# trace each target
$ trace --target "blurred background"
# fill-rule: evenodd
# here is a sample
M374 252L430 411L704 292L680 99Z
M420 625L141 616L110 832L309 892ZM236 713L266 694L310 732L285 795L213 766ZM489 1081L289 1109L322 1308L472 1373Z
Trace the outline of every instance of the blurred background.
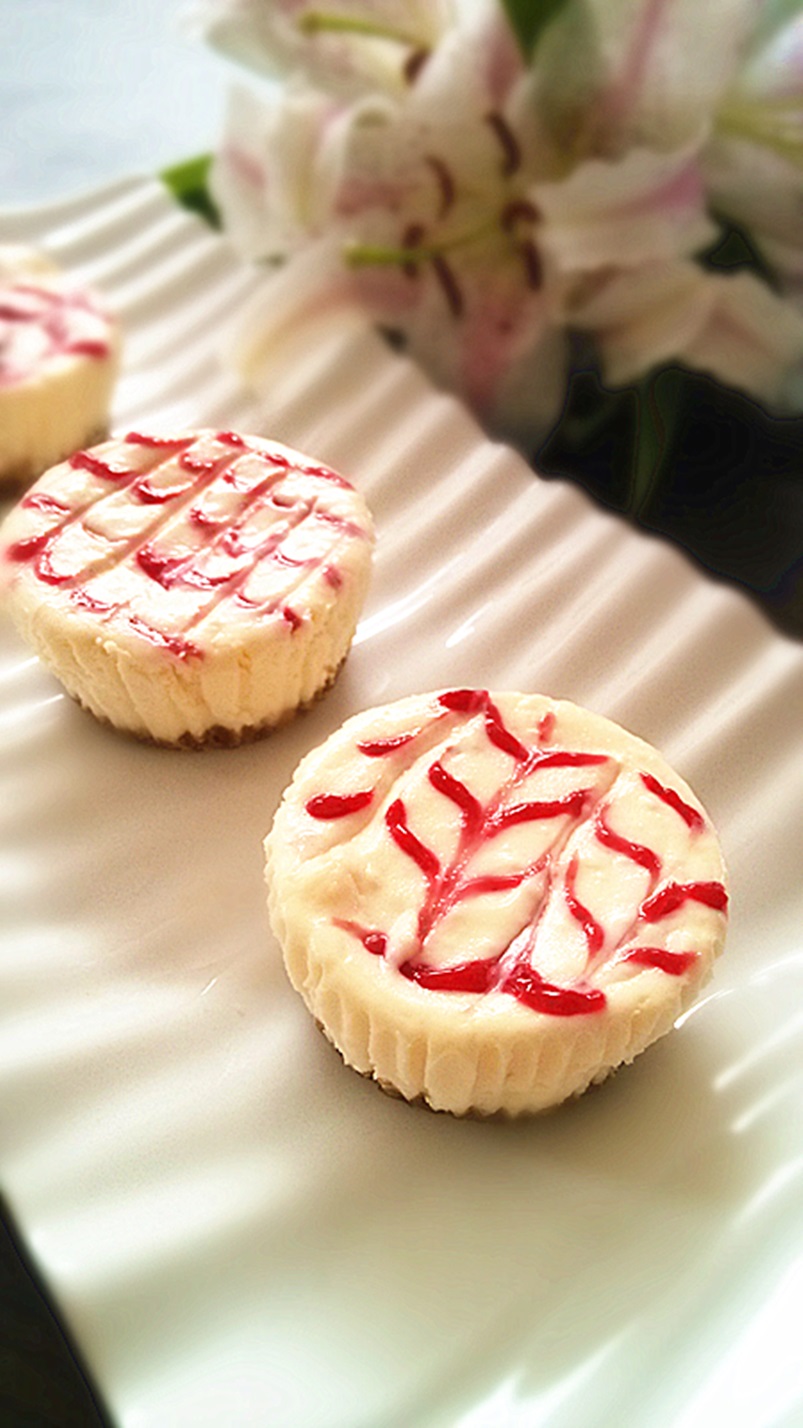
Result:
M0 149L0 203L4 206L43 202L77 192L129 173L150 173L213 146L220 129L226 67L187 34L179 19L185 6L178 0L29 0L3 0L0 88L4 139Z

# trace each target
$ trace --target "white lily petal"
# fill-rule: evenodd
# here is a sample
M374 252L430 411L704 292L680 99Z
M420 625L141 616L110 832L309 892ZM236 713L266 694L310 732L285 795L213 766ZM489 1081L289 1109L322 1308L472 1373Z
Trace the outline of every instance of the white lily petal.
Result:
M227 359L247 386L257 389L280 353L285 364L291 364L293 349L309 351L314 345L319 328L335 323L343 332L352 326L365 327L368 320L356 299L353 286L343 265L338 245L329 238L311 244L265 278L264 284L251 299L228 338Z
M267 104L246 90L237 88L229 95L224 142L215 158L210 176L210 190L222 213L228 233L237 248L248 258L279 258L316 234L326 224L328 197L338 180L339 111L331 100L310 90L299 93L288 90L280 100Z
M783 295L786 301L792 303L799 311L803 312L803 246L787 244L768 237L762 237L761 248L762 252L774 270L782 276Z
M702 179L692 149L667 156L637 148L618 161L590 160L581 164L562 181L535 184L530 192L545 221L540 241L560 271L570 272L611 266L635 266L650 260L667 259L699 250L711 242L717 231L705 211Z
M471 110L474 121L490 109L502 109L513 88L528 71L499 0L462 0L455 24L445 31L419 76L411 99L423 108L429 107L430 117L439 124L454 123L455 116L451 108L444 113L443 100L448 97L449 103Z
M757 0L571 0L543 36L533 68L525 66L497 0L217 0L205 0L206 28L258 68L283 67L292 78L270 106L239 93L232 99L226 138L213 169L213 189L234 242L248 255L283 260L239 338L238 362L245 373L263 368L267 352L315 341L321 323L360 322L393 328L436 383L462 396L492 431L530 442L557 416L565 388L567 332L576 327L597 341L608 380L623 384L668 361L695 365L768 401L778 400L794 371L803 372L803 318L751 274L710 274L691 260L717 236L708 200L759 235L764 254L803 291L803 206L788 154L738 133L740 106L765 104L759 58L786 56L799 54L777 21L783 7L773 0L773 25Z
M429 152L429 129L386 101L374 99L351 107L343 134L344 153L341 180L333 199L333 218L354 238L369 242L387 242L399 246L404 229L413 224L436 222L444 205L444 185L449 184L449 199L455 182L444 162Z
M223 54L260 74L303 76L321 88L339 96L358 96L377 88L391 93L403 91L408 82L404 69L412 57L434 47L453 20L453 0L318 0L197 0L191 11L191 23Z
M652 263L602 279L597 289L589 298L576 302L567 317L574 326L593 335L601 355L606 379L614 386L629 384L652 368L673 360L693 342L708 318L712 297L705 284L705 275L695 264L687 262Z
M691 365L706 371L724 383L741 389L773 406L786 407L792 375L803 368L803 317L751 274L745 272L732 275L709 275L711 283L717 285L717 300L712 306L709 319L683 355Z
M737 64L755 9L754 0L572 0L547 30L537 53L540 73L539 100L542 116L558 149L576 159L588 155L618 155L633 145L646 145L657 150L674 149L693 140L704 129Z
M803 318L751 273L722 274L705 271L688 262L654 265L612 277L597 294L575 308L575 324L594 336L601 355L606 379L613 385L628 384L656 366L676 361L702 370L771 404L782 401L792 370L803 361Z
M376 140L373 155L368 151L359 159L363 172L372 162L389 170L398 162L401 168L413 158L417 164L449 170L455 190L459 185L463 199L478 196L486 209L506 193L511 154L505 144L516 145L516 137L508 133L500 114L508 93L526 71L500 7L486 2L476 7L472 4L450 31L446 33L421 70L414 85L385 112L394 131L365 136L367 141ZM355 114L355 132L364 121L366 108L362 115ZM431 170L424 185L431 190L434 176Z
M764 6L746 63L724 97L717 116L715 132L702 160L713 203L732 219L746 227L765 254L803 247L803 15L798 4L794 15L791 6ZM781 276L796 270L795 261L780 265Z
M565 387L565 347L550 324L547 304L539 292L525 296L517 283L512 292L488 278L471 289L464 283L465 310L459 320L449 323L438 309L436 294L425 324L410 323L410 349L439 384L456 391L485 422L500 430L521 398L517 380L511 374L521 371L521 381L527 385L533 361L546 363L545 343L553 356L560 355L556 373L545 374L541 391L533 390L532 409L526 419L536 429L556 415L556 404Z

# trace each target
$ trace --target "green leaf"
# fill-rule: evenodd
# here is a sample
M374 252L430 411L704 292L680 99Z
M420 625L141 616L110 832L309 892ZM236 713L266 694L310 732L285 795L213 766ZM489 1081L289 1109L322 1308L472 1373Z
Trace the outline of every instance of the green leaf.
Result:
M530 61L543 32L567 4L569 0L500 0L507 15L508 20L526 61Z
M665 368L648 375L636 388L637 403L628 508L635 517L645 514L654 493L662 482L672 462L688 378L684 370L677 368Z
M212 227L221 228L220 217L208 189L208 177L213 157L207 153L185 160L162 171L159 177L180 204L203 217Z

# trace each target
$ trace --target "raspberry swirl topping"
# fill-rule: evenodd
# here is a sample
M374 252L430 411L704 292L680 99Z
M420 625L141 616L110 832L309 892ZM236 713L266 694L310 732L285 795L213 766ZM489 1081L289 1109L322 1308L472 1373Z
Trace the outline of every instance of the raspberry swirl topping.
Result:
M335 600L348 578L350 548L373 537L365 522L364 508L350 483L336 473L277 444L227 431L161 436L131 430L124 438L75 455L45 476L20 504L28 521L17 524L3 559L17 574L49 587L72 611L90 613L117 632L143 639L179 660L203 658L205 643L244 622L272 621L290 636L309 618L309 599Z
M399 976L432 993L500 994L536 1012L565 1017L598 1014L606 1008L610 985L646 970L676 979L692 972L700 956L693 939L706 933L705 917L724 918L729 898L719 875L721 863L707 819L676 788L614 751L574 746L561 738L560 718L550 709L526 737L512 727L486 690L448 690L434 697L428 717L414 727L357 741L349 767L362 770L353 788L311 793L303 807L311 827L341 830L326 836L354 847L352 887L379 847L384 873L396 881L412 871L419 899L413 912L381 921L371 918L375 872L367 877L368 892L352 916L339 906L330 919L372 957L386 961Z
M86 291L65 285L19 280L0 286L0 388L16 385L27 380L46 364L70 356L101 360L111 355L110 320L94 296Z

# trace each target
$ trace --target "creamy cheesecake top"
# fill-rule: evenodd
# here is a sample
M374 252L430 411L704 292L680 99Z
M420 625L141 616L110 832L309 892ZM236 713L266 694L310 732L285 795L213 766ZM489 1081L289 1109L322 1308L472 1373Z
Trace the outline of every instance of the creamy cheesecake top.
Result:
M193 661L241 639L244 630L277 624L291 631L315 616L316 607L330 604L354 568L362 568L373 539L372 519L361 497L344 477L277 442L227 431L157 434L135 431L73 456L44 474L9 516L3 528L0 555L4 584L11 585L17 606L54 601L71 621L88 617L119 645L149 646L171 660Z
M45 264L38 266L31 260L19 259L24 270L15 269L6 249L6 260L0 252L0 391L12 389L49 371L70 358L105 360L114 353L113 322L96 295L60 276Z
M697 798L655 749L610 721L565 701L460 688L402 700L353 719L302 762L269 837L270 872L285 923L300 937L304 928L318 949L377 972L390 993L412 984L461 1014L482 1004L498 1018L505 1009L551 1017L596 1017L617 999L634 1009L682 979L700 985L724 942L728 897L722 856L712 825Z

